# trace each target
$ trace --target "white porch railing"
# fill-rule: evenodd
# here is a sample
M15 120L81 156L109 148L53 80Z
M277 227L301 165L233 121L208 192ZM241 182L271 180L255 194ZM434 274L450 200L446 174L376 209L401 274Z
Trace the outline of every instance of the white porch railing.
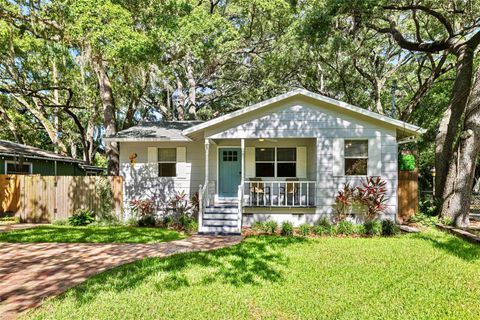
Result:
M241 183L238 187L238 226L238 230L241 230L242 224L243 212L244 194L244 189L242 184Z
M206 185L202 186L201 184L199 187L199 189L198 198L199 202L198 221L199 231L201 231L203 220L203 215L206 205L206 201L207 197L206 193L207 189L208 186Z
M254 207L314 207L316 204L316 181L245 181L243 188L243 206Z

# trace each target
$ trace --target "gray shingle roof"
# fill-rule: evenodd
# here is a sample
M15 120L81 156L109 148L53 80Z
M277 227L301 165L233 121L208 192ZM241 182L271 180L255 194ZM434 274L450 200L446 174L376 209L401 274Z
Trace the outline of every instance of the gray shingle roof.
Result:
M156 122L146 122L119 132L113 136L105 137L105 141L182 141L190 141L190 139L182 134L182 131L195 125L202 123L202 121L160 121Z
M70 162L83 163L83 161L79 160L52 152L41 149L27 145L25 145L4 140L0 140L0 155L19 157L20 156L25 157L46 159L53 160L65 161Z

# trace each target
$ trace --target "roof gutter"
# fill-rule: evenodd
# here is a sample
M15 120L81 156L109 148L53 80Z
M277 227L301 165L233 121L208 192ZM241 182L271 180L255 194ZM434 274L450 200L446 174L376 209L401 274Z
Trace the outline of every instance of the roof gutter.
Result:
M61 161L65 162L82 164L83 162L84 161L73 159L57 158L51 157L53 158L38 156L34 156L19 154L14 153L10 153L0 152L0 156L20 157L28 158L31 159L44 160L57 161Z
M102 139L106 142L189 142L194 141L188 137L176 139L156 138L146 138L142 137L136 138L132 138L112 137L105 137Z

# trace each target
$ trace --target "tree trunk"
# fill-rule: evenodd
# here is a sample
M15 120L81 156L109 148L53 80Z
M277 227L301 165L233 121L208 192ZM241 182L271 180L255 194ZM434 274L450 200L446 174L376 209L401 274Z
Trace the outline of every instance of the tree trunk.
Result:
M97 57L92 59L92 65L97 76L102 104L103 106L103 111L105 131L105 136L107 137L115 135L117 133L115 109L115 104L112 86L108 77L104 63L101 58ZM108 168L107 166L108 175L119 175L119 150L117 142L105 142L105 150L108 160Z
M176 78L176 82L178 95L178 102L176 107L177 113L177 119L180 120L185 120L184 109L186 98L185 94L183 91L183 84L181 80L177 74Z
M453 153L453 147L459 128L461 118L465 110L471 88L473 68L473 62L474 52L470 47L463 45L459 50L457 64L457 73L450 102L448 107L443 116L439 126L439 130L436 137L435 163L436 173L435 181L436 187L435 193L436 198L441 200L446 196L445 189L448 171Z
M67 147L59 138L52 123L50 121L40 110L40 103L37 99L33 98L33 102L36 106L33 106L26 100L22 97L17 95L11 95L15 100L23 106L41 123L45 130L51 141L54 145L58 146L60 154L64 155L68 155Z
M374 111L380 114L384 114L384 111L381 99L381 93L383 89L383 84L381 80L377 79L376 79L373 84L374 88L373 89L373 97L375 104L375 109Z
M480 150L480 67L477 72L475 83L471 93L465 114L464 125L460 138L457 151L451 163L450 170L447 177L446 186L448 186L448 193L444 199L441 215L445 217L450 217L455 225L461 227L468 226L469 222L468 216L470 207L471 195L474 181L475 169Z
M9 129L16 141L17 142L22 144L25 142L24 141L22 137L19 133L15 124L8 115L6 110L0 104L0 115L3 119L7 125Z
M189 57L186 62L186 67L187 73L186 73L188 81L189 88L188 101L188 116L189 120L195 120L196 118L196 82L195 80L193 66L192 67L193 62L191 57Z

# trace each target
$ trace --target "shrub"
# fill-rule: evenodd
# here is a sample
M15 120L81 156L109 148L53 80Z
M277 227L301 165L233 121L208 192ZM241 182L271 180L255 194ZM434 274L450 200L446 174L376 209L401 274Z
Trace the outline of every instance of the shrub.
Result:
M134 217L130 217L125 221L125 225L128 226L132 226L130 227L137 226L138 226L138 219Z
M355 189L351 187L349 183L345 183L342 190L340 190L335 198L335 202L334 207L337 221L342 221L346 219L353 203L354 197L354 193Z
M406 155L401 154L399 157L399 170L404 171L414 171L416 167L415 159L414 155L410 154L404 154Z
M153 200L149 199L134 199L129 202L130 208L133 214L138 218L148 215L152 215L153 213L153 208L154 204Z
M193 218L187 215L181 215L179 218L178 222L180 227L186 230L187 228L194 220Z
M438 204L435 200L431 199L425 199L419 202L419 212L427 216L436 216L438 213Z
M137 222L137 225L140 227L151 227L155 226L156 223L155 218L153 215L147 215L140 217Z
M309 235L311 231L311 228L309 224L302 224L301 226L300 224L299 231L300 235L305 237Z
M416 223L426 226L433 226L439 223L439 218L436 216L429 216L424 214L420 212L413 216L409 219L409 222Z
M194 220L192 219L185 227L185 231L189 234L193 234L197 232L198 230L198 223Z
M263 231L267 233L274 234L276 231L278 227L278 223L272 220L264 222L264 227Z
M169 227L173 226L174 222L174 218L172 216L168 215L163 217L162 222L163 226L164 226L168 228L171 228Z
M366 181L362 182L362 187L356 187L355 200L366 207L365 218L368 222L374 219L378 216L378 214L382 213L386 206L385 204L387 200L385 196L386 196L386 182L379 177L367 177Z
M363 224L359 224L354 226L354 233L360 235L364 235L366 232L365 226Z
M354 233L354 226L352 222L345 220L341 221L340 221L337 226L337 233L340 234L346 235L350 235Z
M382 235L385 236L392 236L399 233L399 229L397 225L394 222L394 221L387 219L389 220L383 220L381 224L382 231Z
M173 210L177 217L182 217L180 216L188 215L193 209L193 207L188 198L188 195L183 191L175 193L167 202L167 205L169 209ZM197 202L199 201L197 200L193 200Z
M327 227L320 225L313 227L313 230L314 234L321 236L334 235L336 235L336 230L335 226L331 226Z
M19 217L16 217L9 216L5 217L0 217L0 225L4 225L17 224L21 222Z
M289 236L293 235L293 226L291 222L285 221L282 223L281 230L281 234L284 236Z
M77 209L73 214L72 216L68 218L68 221L70 225L75 226L85 226L90 224L95 221L95 213L91 210L81 209Z
M330 229L327 227L320 225L318 225L313 228L314 235L315 234L321 236L325 235L329 235L330 233Z
M153 213L154 209L154 204L153 200L149 199L135 199L130 201L130 206L133 216L137 218L137 225L141 227L151 226L155 226L155 218Z
M252 230L256 232L260 232L265 230L265 227L263 222L261 221L255 221L252 225Z
M69 224L69 223L68 219L57 219L52 222L52 225L61 226L65 226Z
M373 221L367 221L364 223L365 233L372 236L381 235L382 233L382 225L380 221L376 220L371 220Z
M331 226L331 225L330 221L326 218L325 217L321 219L318 223L319 226L322 226L326 228L330 228Z

